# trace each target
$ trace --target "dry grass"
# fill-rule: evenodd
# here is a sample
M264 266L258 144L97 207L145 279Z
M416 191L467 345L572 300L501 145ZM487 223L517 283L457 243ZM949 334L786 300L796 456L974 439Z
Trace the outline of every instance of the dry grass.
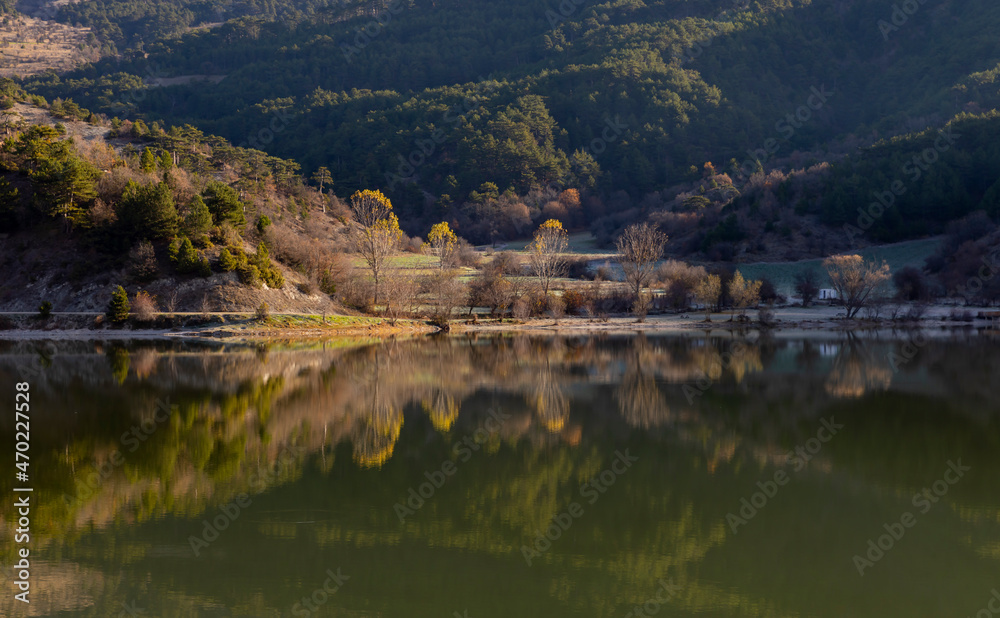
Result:
M74 27L28 16L21 16L12 19L5 15L4 23L0 27L0 76L6 77L34 75L52 69L60 72L69 70L85 62L98 60L98 51L87 48L81 51L80 46L84 44L91 29Z

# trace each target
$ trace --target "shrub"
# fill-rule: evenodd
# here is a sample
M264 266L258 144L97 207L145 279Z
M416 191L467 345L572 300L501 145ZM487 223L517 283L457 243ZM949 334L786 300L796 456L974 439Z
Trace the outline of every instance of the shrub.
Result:
M582 293L576 290L566 290L561 297L565 305L565 310L568 314L575 315L586 315L590 309L590 303L588 298Z
M239 233L227 220L211 229L210 236L213 243L224 246L235 245L241 243L241 237Z
M238 272L240 280L244 285L246 285L257 288L261 287L262 283L259 269L254 264L246 264L241 266Z
M761 278L761 284L759 292L759 301L766 303L783 303L786 299L777 292L777 289L773 281L766 277Z
M39 317L43 319L47 319L50 315L53 306L51 302L46 300L42 302L39 308Z
M155 318L158 308L154 299L147 291L139 291L136 294L131 307L132 311L135 315L136 319L141 322L150 322Z
M258 220L256 225L257 233L264 234L266 230L272 223L270 219L267 215L261 215Z
M206 278L212 276L212 271L210 263L207 257L201 256L197 265L197 274L202 277Z
M230 272L238 268L239 264L236 258L227 246L221 250L219 257L219 265L222 270L226 272Z
M261 302L256 311L255 317L258 321L265 322L269 321L270 313L268 304L265 302Z
M253 265L257 267L259 274L261 280L271 288L275 289L279 289L283 287L285 282L283 276L280 271L270 259L267 247L263 242L258 247L253 259Z
M115 323L122 323L128 320L129 314L131 308L127 293L120 284L112 293L111 300L107 312L109 320Z

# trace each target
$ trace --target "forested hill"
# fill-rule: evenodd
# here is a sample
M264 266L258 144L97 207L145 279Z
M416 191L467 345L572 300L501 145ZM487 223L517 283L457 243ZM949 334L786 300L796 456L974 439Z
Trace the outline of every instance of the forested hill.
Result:
M470 237L496 236L496 225L475 226L485 202L528 195L542 186L577 187L584 191L584 221L629 217L669 207L675 194L699 185L707 160L722 174L738 191L754 172L807 167L852 153L883 138L940 127L957 114L986 112L998 105L1000 5L986 0L943 0L932 2L769 0L618 0L609 2L517 0L393 0L367 3L235 3L223 9L185 1L107 3L89 0L63 8L62 18L94 26L100 37L130 51L64 76L46 75L25 85L49 98L67 98L107 114L186 124L300 163L307 174L322 166L330 169L337 194L378 187L390 192L405 224L464 217ZM845 185L836 205L804 190L795 204L778 194L779 203L838 224L872 196ZM940 229L934 225L882 227L882 236L891 239ZM181 16L159 31L148 26L154 12L175 11ZM189 26L236 15L248 16L179 36ZM728 203L734 192L724 192L708 203ZM995 179L1000 169L985 165L979 172Z

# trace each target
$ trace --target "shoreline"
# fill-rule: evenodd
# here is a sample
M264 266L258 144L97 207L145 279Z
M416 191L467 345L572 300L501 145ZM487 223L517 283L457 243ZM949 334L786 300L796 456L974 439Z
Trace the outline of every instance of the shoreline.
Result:
M600 319L580 316L533 318L523 321L485 319L453 319L446 331L425 320L346 316L328 316L323 323L320 317L301 314L279 314L262 323L243 314L213 316L196 325L145 328L72 325L77 327L60 328L57 323L47 321L42 328L15 327L0 331L0 341L21 341L63 339L82 340L214 340L230 342L249 341L315 340L355 338L383 339L438 334L468 335L512 333L562 335L650 334L707 335L719 334L791 337L820 337L852 335L901 335L920 331L938 336L961 334L987 335L1000 333L1000 320L974 317L986 308L969 308L929 307L925 316L918 320L902 320L857 318L849 320L839 315L840 307L784 307L774 309L774 324L765 327L755 320L756 311L748 311L749 320L732 320L729 313L713 314L712 322L706 322L703 313L656 314L639 321L635 316L619 316ZM26 324L39 319L24 313ZM162 318L177 320L177 315Z

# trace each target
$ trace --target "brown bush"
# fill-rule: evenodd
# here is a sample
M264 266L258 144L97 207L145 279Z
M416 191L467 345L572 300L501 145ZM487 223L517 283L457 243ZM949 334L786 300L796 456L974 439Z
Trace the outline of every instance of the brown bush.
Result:
M590 299L582 292L575 290L567 290L562 294L562 299L564 303L566 313L573 315L588 315L592 309L592 304Z
M139 291L132 302L131 309L137 321L142 322L150 322L154 320L158 309L155 299L146 291Z
M223 246L242 246L242 238L238 231L226 220L219 225L214 227L210 233L211 240L215 244Z
M97 182L97 191L99 199L103 200L106 204L114 204L120 199L128 182L133 181L141 185L149 184L151 180L149 176L139 171L124 167L116 167L105 173L100 176Z

